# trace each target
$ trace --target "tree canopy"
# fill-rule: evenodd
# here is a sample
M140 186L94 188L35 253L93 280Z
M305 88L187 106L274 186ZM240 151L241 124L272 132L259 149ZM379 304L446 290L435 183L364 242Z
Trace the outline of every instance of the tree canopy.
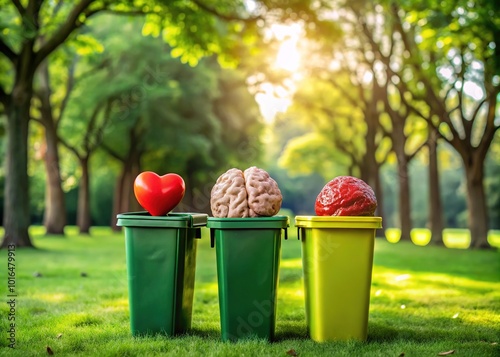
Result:
M96 192L107 192L108 217L137 207L131 189L134 177L142 170L181 173L189 187L180 209L208 211L211 184L227 168L262 164L283 181L284 206L303 213L321 182L343 174L359 176L373 187L380 202L377 214L401 229L403 239L410 239L411 228L420 223L431 228L438 244L444 223L470 228L474 248L488 248L487 233L499 214L497 189L498 155L500 65L498 3L487 1L349 1L144 0L136 1L81 0L74 2L33 0L19 1L0 0L0 121L4 155L3 223L5 230L3 245L31 246L28 228L35 212L43 211L43 221L48 233L63 234L67 216L59 213L77 210L77 224L84 233L92 223ZM263 90L290 99L287 111L264 122L255 100ZM276 68L276 55L296 61L294 66ZM286 42L295 46L297 54L283 50ZM78 198L67 199L78 186ZM276 36L279 26L284 35ZM106 176L99 168L106 165Z

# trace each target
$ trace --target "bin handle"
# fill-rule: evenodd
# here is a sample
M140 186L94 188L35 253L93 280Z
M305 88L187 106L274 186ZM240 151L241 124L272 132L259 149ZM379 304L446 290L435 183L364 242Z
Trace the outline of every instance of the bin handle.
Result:
M301 228L299 227L297 227L297 236L298 240L301 240L300 236L301 230Z
M207 218L208 217L207 214L197 213L185 213L189 215L191 225L194 227L201 226L206 226Z
M214 229L210 229L210 242L211 248L214 248L215 244L215 234Z
M288 238L287 228L283 228L284 232L284 239L287 240Z

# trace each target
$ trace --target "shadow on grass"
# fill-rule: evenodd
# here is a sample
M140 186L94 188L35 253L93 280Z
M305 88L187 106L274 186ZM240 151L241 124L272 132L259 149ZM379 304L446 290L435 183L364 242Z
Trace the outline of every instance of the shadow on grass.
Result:
M184 336L195 337L199 337L205 339L209 339L216 340L221 338L221 332L219 329L209 328L205 329L199 328L190 328Z
M308 331L307 333L307 328L303 327L292 326L292 327L283 331L276 332L274 341L272 342L284 342L290 340L309 340Z
M458 329L448 326L443 326L442 318L411 317L408 321L408 326L396 326L390 322L397 319L401 320L400 315L395 315L387 318L387 322L378 322L370 321L368 325L368 331L366 343L372 343L377 344L398 341L419 343L434 342L442 340L453 340L458 343L483 341L490 342L496 342L495 337L496 333L493 327L480 324L471 324L470 326L464 327L462 323L456 321L452 321L460 325ZM309 341L310 339L307 329L303 321L296 321L280 327L276 332L274 340L271 342L277 343L296 340L303 341ZM196 329L189 333L203 338L220 339L220 330L206 330ZM349 342L347 341L337 341L340 342ZM464 328L467 330L464 334Z
M310 340L307 333L301 332L297 332L288 331L276 333L274 339L271 341L262 338L252 337L246 337L239 339L236 341L224 341L227 343L236 343L244 341L260 341L272 343L277 343L295 340L301 340L305 341ZM180 335L176 337L195 337L203 339L207 339L215 341L223 342L221 336L221 332L218 330L205 330L193 329L195 330L190 330L184 335Z
M498 342L498 338L500 331L500 327L491 322L486 319L482 321L477 321L474 317L473 321L459 317L430 316L422 314L404 314L385 311L377 313L371 313L368 325L368 342L377 342L375 343L391 342L396 340L400 341L420 343L433 342L442 340L453 341L458 343L471 342Z
M471 342L479 342L481 341L491 343L498 342L498 338L500 331L500 327L491 324L485 321L481 322L476 321L472 323L460 318L449 318L441 316L436 317L413 315L403 315L386 311L379 316L370 316L366 343L376 344L380 344L397 341L407 343L429 343L441 341L454 341L458 343ZM274 342L285 342L289 340L310 340L305 322L305 320L288 320L286 324L282 323L278 324Z
M467 327L467 333L463 333L463 326L460 327L460 332L442 327L435 327L442 324L439 318L419 318L418 329L410 323L407 327L395 326L388 323L378 322L370 322L368 326L368 333L366 343L371 344L376 344L399 341L405 342L424 343L429 343L444 340L452 340L458 343L483 341L492 343L497 342L497 331L491 326L479 326L475 324ZM285 342L291 340L302 340L306 341L310 339L306 329L302 327L298 328L296 326L276 333L274 342ZM348 342L346 341L336 341L339 342Z

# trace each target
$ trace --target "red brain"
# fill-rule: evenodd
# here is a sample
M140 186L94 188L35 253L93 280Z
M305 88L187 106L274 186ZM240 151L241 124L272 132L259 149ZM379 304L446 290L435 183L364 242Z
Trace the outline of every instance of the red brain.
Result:
M362 180L351 176L339 176L326 184L317 197L315 205L315 211L318 216L373 216L377 205L377 201L374 193L371 187Z

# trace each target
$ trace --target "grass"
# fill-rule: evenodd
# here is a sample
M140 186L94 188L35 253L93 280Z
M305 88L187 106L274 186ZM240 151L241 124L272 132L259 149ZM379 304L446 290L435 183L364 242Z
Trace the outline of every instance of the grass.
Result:
M8 304L0 305L0 355L19 356L47 355L47 346L58 356L72 355L123 356L179 355L284 356L292 349L300 356L401 356L435 356L441 352L455 350L455 356L500 356L500 253L496 251L471 251L430 246L424 247L404 242L392 244L380 238L376 242L369 322L368 340L364 342L340 342L316 343L308 339L305 321L299 240L294 239L295 229L289 229L290 239L283 242L276 333L277 341L272 343L258 340L248 340L235 343L220 343L220 335L215 257L215 251L210 248L207 230L199 242L192 330L186 335L172 338L160 336L135 338L130 335L124 245L122 234L113 234L107 229L94 229L91 236L81 236L70 229L66 238L40 236L44 232L33 228L34 242L39 250L16 250L16 350L8 348ZM2 281L0 295L7 301L7 284L4 273L7 269L7 250L1 250L0 255Z
M443 242L446 247L458 249L468 249L471 241L471 234L469 229L453 228L445 228L442 233L443 235ZM417 245L422 246L426 246L431 242L432 234L430 230L426 228L413 228L410 233L412 242ZM401 237L401 230L398 228L385 228L385 238L392 243L398 243ZM500 230L494 230L492 229L488 231L487 240L492 247L500 248Z

